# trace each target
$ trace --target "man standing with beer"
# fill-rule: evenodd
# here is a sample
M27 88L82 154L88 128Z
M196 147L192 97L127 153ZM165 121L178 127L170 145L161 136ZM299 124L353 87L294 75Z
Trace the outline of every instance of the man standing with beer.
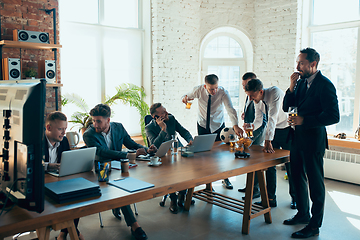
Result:
M286 111L291 107L297 107L298 115L289 117L289 122L295 129L293 140L291 147L290 154L291 168L295 185L297 200L297 214L291 218L284 221L284 225L307 224L305 228L292 234L292 238L307 238L312 236L319 235L319 228L321 227L324 212L325 192L323 160L325 150L328 146L327 134L325 126L331 125L339 122L340 118L338 102L335 88L332 82L321 73L317 68L320 58L319 54L315 49L307 48L300 51L297 61L297 71L292 74L290 78L290 86L285 95L283 105L283 110ZM308 187L310 191L310 196L312 203L311 212L312 216L310 217L309 193Z

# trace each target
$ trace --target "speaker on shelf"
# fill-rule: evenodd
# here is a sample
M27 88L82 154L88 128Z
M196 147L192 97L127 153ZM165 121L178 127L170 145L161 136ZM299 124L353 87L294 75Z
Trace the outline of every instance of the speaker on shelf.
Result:
M39 32L23 30L13 30L13 41L29 42L36 43L44 43L49 44L49 34L44 32Z
M52 83L50 84L56 83L56 65L55 60L40 60L38 63L38 77L41 78L45 78L47 82L48 83Z
M20 59L14 58L5 58L3 59L2 60L2 64L3 80L20 80L21 78L21 63Z

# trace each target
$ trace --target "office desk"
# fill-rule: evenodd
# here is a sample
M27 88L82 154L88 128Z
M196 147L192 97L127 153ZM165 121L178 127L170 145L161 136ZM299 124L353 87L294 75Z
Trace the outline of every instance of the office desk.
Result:
M102 192L102 196L63 204L58 204L47 196L45 199L45 210L40 214L22 209L16 206L8 213L4 214L0 217L0 239L18 233L38 229L38 232L43 232L40 239L48 239L48 235L46 232L47 227L58 225L56 229L65 226L61 223L72 223L73 219L116 208L138 202L161 196L168 193L185 189L189 189L190 194L188 196L192 195L194 187L205 184L209 187L211 182L230 177L248 173L247 180L247 189L242 233L248 233L251 215L251 206L254 172L262 173L261 171L269 167L286 162L289 152L284 150L278 150L273 154L263 153L260 146L253 146L247 151L252 155L247 159L235 159L234 153L229 151L229 146L221 143L216 142L211 152L196 153L194 157L184 158L180 154L173 156L169 154L161 159L163 164L158 167L148 167L147 162L137 161L138 167L129 169L129 176L154 184L155 187L133 193L130 193L115 187L103 183L99 183ZM69 179L76 177L82 177L98 184L97 176L93 171L60 178L58 178L45 174L45 182L50 182ZM270 210L268 203L263 174L259 174L259 180L264 206L267 211L265 214L265 220L271 223ZM110 180L117 178L121 175L119 171L113 170L110 175ZM187 197L186 208L189 209L190 203L190 197Z

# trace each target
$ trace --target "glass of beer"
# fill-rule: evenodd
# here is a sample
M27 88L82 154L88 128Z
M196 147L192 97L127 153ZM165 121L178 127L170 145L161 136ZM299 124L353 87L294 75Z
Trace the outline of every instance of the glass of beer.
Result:
M298 112L297 107L293 106L291 106L290 108L289 106L288 112L289 116L298 116Z
M245 131L248 137L251 138L254 136L253 133L254 128L254 124L252 123L245 123Z
M186 104L186 109L190 109L192 104L192 102L188 101Z

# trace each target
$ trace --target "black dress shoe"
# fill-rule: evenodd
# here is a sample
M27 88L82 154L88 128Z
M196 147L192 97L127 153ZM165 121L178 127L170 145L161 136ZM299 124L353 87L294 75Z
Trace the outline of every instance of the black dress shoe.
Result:
M284 220L283 224L288 225L304 224L308 224L309 223L310 217L308 216L299 216L297 213L296 215L289 219L285 220Z
M223 185L228 189L233 189L233 186L229 180L230 179L224 179L222 182Z
M297 209L296 202L293 200L292 199L290 206L291 209Z
M135 238L137 240L144 240L148 239L148 238L146 234L142 229L141 227L138 227L134 232L131 228L131 233Z
M308 224L306 227L299 231L295 232L290 236L293 238L308 238L314 236L318 236L319 234L319 229L317 228L311 228Z
M261 197L260 196L260 192L258 191L256 192L254 192L253 195L253 199ZM245 200L245 196L243 196L242 199Z
M273 208L276 207L277 207L277 203L276 199L270 200L269 198L269 206ZM256 205L262 206L262 201L258 201L260 202L255 202Z
M177 214L178 212L177 202L175 201L171 201L169 209L173 214Z
M238 192L242 192L245 193L246 191L246 187L242 188L240 188L239 187Z

